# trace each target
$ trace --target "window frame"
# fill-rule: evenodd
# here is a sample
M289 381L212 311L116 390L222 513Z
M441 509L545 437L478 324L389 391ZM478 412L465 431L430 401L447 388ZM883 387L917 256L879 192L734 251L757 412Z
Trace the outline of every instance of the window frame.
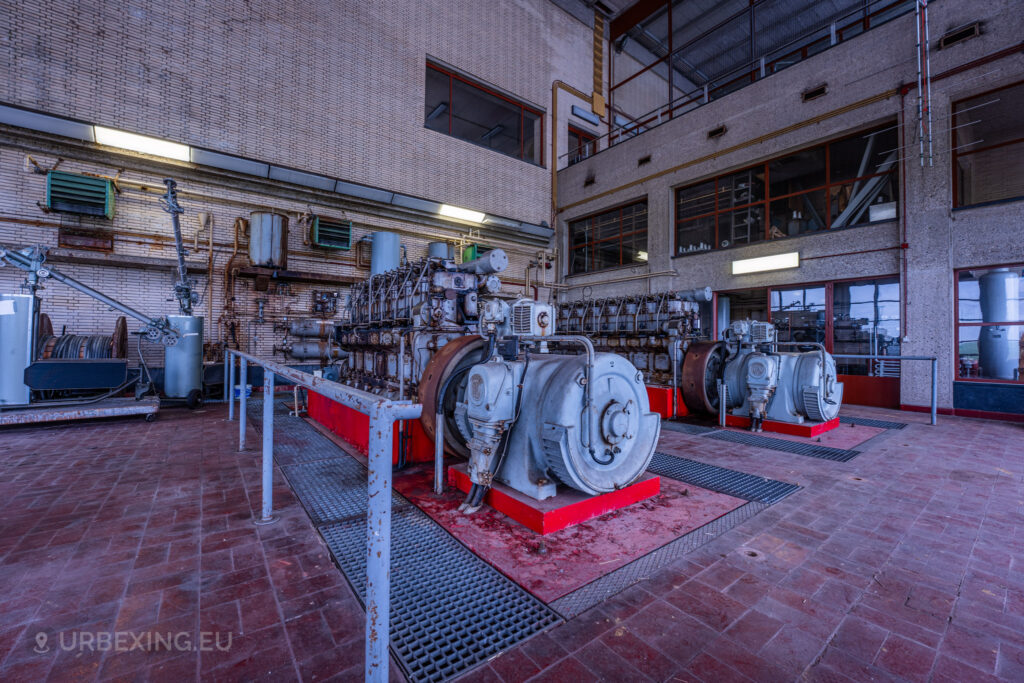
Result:
M954 211L1009 202L1024 200L1024 195L991 200L967 204L960 204L960 181L958 171L960 157L1013 145L1021 145L1024 150L1024 137L971 149L965 152L958 151L959 143L957 137L957 107L962 103L999 92L1010 88L1024 86L1024 78L1014 82L952 101L950 105L950 143L951 157L952 199L951 206Z
M758 243L785 240L816 234L825 234L835 230L843 230L900 220L900 164L895 162L890 170L832 181L832 169L831 148L835 144L874 132L882 132L900 125L897 118L838 137L784 152L757 163L698 179L673 188L673 204L672 259L736 248ZM833 228L831 212L831 189L886 176L892 177L897 213L895 218L873 222L869 221ZM825 208L825 225L820 230L772 238L770 234L771 206L773 202L820 192L824 192ZM777 196L771 194L770 166L774 163L792 156L824 148L824 184ZM755 242L732 243L722 248L719 217L739 210L751 208L761 206L764 215L762 238ZM763 172L764 198L741 205L720 207L721 181L731 176L756 170ZM714 237L711 249L679 253L679 232L682 225L709 217L715 218ZM680 220L678 216L680 192L709 182L714 181L714 210Z
M534 166L545 168L544 142L545 134L545 112L519 99L515 99L491 88L479 81L429 60L426 63L425 77L431 69L447 76L449 91L447 111L448 131L441 131L429 127L425 120L423 124L424 128L498 153L505 156L523 161ZM509 154L467 138L458 136L452 133L453 123L453 84L457 80L469 87L502 100L519 108L519 137L520 147L519 156ZM525 129L527 112L538 117L540 131L536 143L538 151L538 162L525 157Z
M634 267L646 265L646 261L624 263L622 252L624 238L643 233L646 241L649 234L649 199L645 197L624 202L599 211L574 218L566 222L567 228L566 232L568 261L566 270L568 271L566 277L571 277L588 275L626 267ZM571 272L573 263L574 253L579 247L587 247L592 254L596 244L617 241L619 248L619 263L613 266L609 266L597 269L589 269L579 272ZM573 225L583 221L588 221L618 211L618 231L614 239L591 240L578 245L573 245ZM626 209L641 205L645 206L645 225L642 231L636 230L626 233L622 232L623 211Z
M959 279L961 273L980 270L989 270L999 268L1019 268L1024 269L1024 262L1017 262L958 268L953 270L953 309L954 325L953 356L952 373L954 382L970 382L993 383L1024 386L1024 374L1017 380L1008 379L977 377L961 377L959 373L960 361L960 327L967 327L1017 326L1024 327L1024 321L982 322L960 322L960 295Z
M583 142L574 149L570 146L568 150L568 161L567 166L570 166L592 157L598 152L598 136L595 134L580 128L570 123L567 126L567 142L568 136L575 135ZM585 156L574 157L574 153L579 151L589 144L593 145L590 152Z

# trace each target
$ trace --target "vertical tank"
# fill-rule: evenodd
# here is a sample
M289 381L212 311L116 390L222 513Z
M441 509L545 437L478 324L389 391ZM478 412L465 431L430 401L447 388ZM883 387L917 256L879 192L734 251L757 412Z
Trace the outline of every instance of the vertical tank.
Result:
M998 379L1016 379L1016 372L1019 366L1019 347L1021 331L1021 326L998 325L982 327L979 332L979 365L983 377ZM1017 322L1020 317L1019 273L1006 268L999 268L989 272L979 278L980 302L983 322Z
M428 245L428 257L433 258L450 259L454 257L454 251L451 244L445 242L430 242Z
M38 301L33 295L7 294L0 294L0 406L29 404L30 390L24 381L24 371L33 361L33 329L37 313Z
M377 232L372 234L371 239L372 252L371 257L371 276L380 274L398 268L400 264L400 254L401 248L399 234L387 232Z
M257 266L268 266L282 268L287 268L287 244L288 222L287 217L279 214L266 212L252 212L249 218L249 255L253 264Z
M167 317L172 328L179 332L179 339L175 345L165 347L165 367L164 390L165 395L172 398L183 398L198 402L202 394L203 344L203 317L172 315Z

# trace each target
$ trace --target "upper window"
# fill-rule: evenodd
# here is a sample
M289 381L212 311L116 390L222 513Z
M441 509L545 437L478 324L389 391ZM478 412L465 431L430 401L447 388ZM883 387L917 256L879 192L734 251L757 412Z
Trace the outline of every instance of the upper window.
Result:
M957 294L958 322L957 331L958 375L959 379L982 379L1012 381L1024 381L1024 348L1021 344L1024 333L1024 264L958 271L957 276Z
M581 130L569 125L568 130L568 164L571 165L590 157L597 151L597 136Z
M542 113L461 76L429 63L426 70L425 127L539 165L543 165L543 117Z
M1024 81L954 103L953 138L954 206L961 207L1003 200L1024 198L1024 118L1020 113L1024 107Z
M647 262L647 200L639 202L570 222L569 227L570 249L570 274L587 273L614 267Z
M899 154L895 122L825 144L788 154L755 166L678 189L676 195L676 254L680 255L895 219L897 208L897 164Z

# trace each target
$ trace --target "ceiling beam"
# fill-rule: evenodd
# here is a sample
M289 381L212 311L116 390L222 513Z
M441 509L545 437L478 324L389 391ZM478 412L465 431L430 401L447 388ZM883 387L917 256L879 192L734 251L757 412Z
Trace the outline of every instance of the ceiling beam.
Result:
M612 20L610 24L610 40L613 41L658 10L666 8L669 0L638 0Z

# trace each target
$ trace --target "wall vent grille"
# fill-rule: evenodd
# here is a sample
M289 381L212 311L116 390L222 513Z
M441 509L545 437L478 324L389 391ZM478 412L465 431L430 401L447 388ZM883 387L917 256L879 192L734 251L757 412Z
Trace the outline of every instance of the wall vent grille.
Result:
M313 219L312 232L312 241L315 246L328 249L350 250L351 244L352 222L326 219L315 215Z
M112 219L114 214L113 182L108 179L85 175L52 170L47 172L47 189L46 206L51 211L74 214L96 216Z

